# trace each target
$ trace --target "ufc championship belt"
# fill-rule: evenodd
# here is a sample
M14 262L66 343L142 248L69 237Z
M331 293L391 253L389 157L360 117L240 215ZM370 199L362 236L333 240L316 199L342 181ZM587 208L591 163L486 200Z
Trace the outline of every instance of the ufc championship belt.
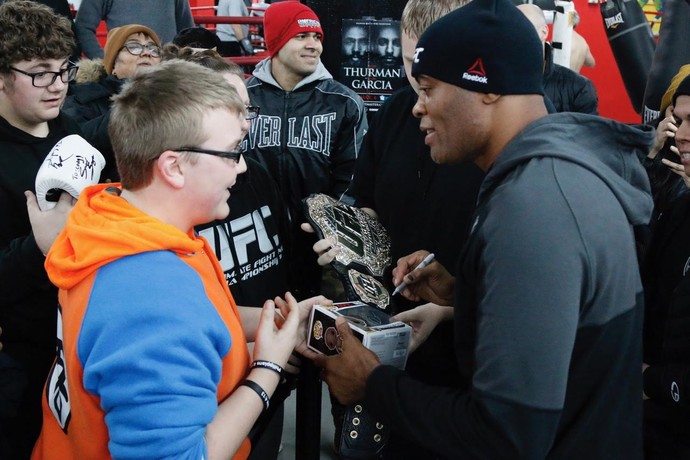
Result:
M363 302L383 310L387 308L390 302L390 294L381 281L385 270L391 264L390 239L385 229L375 218L358 208L347 205L323 194L315 194L303 199L305 215L320 238L332 238L340 249L332 263L343 285L348 300ZM371 460L380 458L383 449L390 435L390 429L372 417L361 403L344 406L332 399L332 412L334 417L335 431L334 447L342 460Z
M390 294L381 282L385 269L391 264L390 247L390 239L385 229L375 218L358 208L347 205L323 194L315 194L303 200L306 216L320 238L332 238L340 249L332 263L342 282L348 300L357 300L377 307L385 310L390 302Z

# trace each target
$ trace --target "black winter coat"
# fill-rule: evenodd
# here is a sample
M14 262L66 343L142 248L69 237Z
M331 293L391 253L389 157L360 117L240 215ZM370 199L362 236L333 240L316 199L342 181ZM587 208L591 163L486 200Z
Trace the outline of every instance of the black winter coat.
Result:
M3 352L13 359L27 380L26 390L21 396L18 408L13 416L0 421L3 431L13 450L1 458L28 458L40 430L42 417L41 404L42 389L55 356L57 309L57 289L49 282L44 266L45 259L34 238L28 215L24 190L35 191L35 177L47 154L60 139L71 134L80 134L78 126L66 116L61 116L48 122L50 133L44 138L35 137L11 125L0 117L0 325L4 329L0 339L3 344Z
M69 92L62 110L81 125L87 122L110 112L110 108L112 103L110 98L119 92L124 82L125 81L113 76L107 76L97 81L81 83L71 85Z
M643 277L645 284L645 300L644 361L651 366L644 371L644 392L650 399L644 402L646 448L657 453L662 452L670 458L690 458L679 454L690 455L690 382L690 240L688 236L690 229L690 194L686 193L672 203L668 210L662 213L655 226L647 257L643 266Z
M103 154L106 160L106 167L101 175L102 180L109 179L113 181L119 180L116 169L113 151L108 132L108 125L112 101L111 97L120 91L125 81L113 76L107 76L97 81L71 85L69 93L62 110L79 124L85 139Z
M547 44L545 48L545 64L543 80L544 89L546 95L554 105L557 112L577 112L598 115L598 98L594 86L590 80L566 67L553 63L552 47Z

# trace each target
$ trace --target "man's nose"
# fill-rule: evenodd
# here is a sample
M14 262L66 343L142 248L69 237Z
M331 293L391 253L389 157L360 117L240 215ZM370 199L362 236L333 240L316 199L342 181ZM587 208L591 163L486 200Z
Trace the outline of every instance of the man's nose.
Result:
M423 102L422 103L421 98L418 97L417 101L413 107L412 112L413 116L416 118L421 118L426 112L425 106Z

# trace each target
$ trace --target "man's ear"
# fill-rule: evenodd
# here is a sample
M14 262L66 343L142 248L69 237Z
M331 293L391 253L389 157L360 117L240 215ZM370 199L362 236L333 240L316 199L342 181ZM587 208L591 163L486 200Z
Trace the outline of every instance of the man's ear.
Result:
M173 188L180 189L184 187L184 161L181 153L169 150L167 150L160 155L156 160L154 166L154 175L158 175L160 179Z
M549 30L548 25L545 25L541 27L541 28L538 32L538 34L543 44L546 40L548 36Z
M502 96L502 95L494 93L482 93L482 97L481 99L484 104L493 104L497 102Z

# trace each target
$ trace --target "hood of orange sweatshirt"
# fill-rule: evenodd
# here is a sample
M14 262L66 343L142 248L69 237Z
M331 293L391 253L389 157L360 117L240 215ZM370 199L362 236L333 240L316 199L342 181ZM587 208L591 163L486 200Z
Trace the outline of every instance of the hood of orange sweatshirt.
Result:
M191 233L187 234L176 227L165 223L146 214L123 199L112 189L119 189L119 184L97 184L83 190L74 208L69 216L65 227L52 246L46 258L45 267L52 283L62 289L70 289L104 265L123 257L150 251L169 250L182 255L203 251L205 241Z

